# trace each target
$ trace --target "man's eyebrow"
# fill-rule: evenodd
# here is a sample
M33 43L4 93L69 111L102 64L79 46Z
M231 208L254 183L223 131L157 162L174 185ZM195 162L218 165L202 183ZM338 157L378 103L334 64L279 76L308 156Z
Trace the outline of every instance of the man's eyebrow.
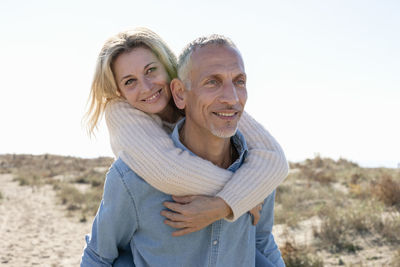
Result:
M215 78L220 78L220 74L209 73L211 74L206 74L202 77L201 78L202 81L204 81L211 78L217 79Z
M131 77L133 75L129 74L125 76L123 76L120 80L120 82L127 78ZM157 63L155 62L151 62L147 64L146 64L143 69L145 69L149 66L154 63Z
M246 73L239 73L239 74L235 76L235 78L242 77L247 78L247 77Z

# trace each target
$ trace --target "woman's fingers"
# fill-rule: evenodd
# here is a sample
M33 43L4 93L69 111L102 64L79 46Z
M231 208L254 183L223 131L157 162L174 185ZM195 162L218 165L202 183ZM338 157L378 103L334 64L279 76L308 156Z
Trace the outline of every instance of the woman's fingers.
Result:
M167 208L175 212L179 213L183 213L184 211L184 204L182 204L174 202L163 202L163 205Z
M258 221L259 222L261 214L260 213L262 209L262 204L260 203L251 210L249 211L253 218L253 225L257 225Z
M170 210L161 211L161 215L166 217L165 223L175 228L183 228L178 231L174 232L173 236L180 236L200 230L214 222L227 216L231 211L228 205L221 199L217 197L201 196L187 196L183 197L173 197L173 199L181 203L173 202L165 202L162 204Z
M183 216L183 215L178 213L172 212L166 210L162 210L164 211L161 211L161 215L165 217L169 220L177 222L182 222L187 221L187 217Z
M186 222L177 222L169 220L164 220L164 223L174 228L181 229L179 228L184 228L186 226Z
M194 197L194 196L189 195L187 196L172 196L173 200L176 202L183 204L187 204L193 201Z

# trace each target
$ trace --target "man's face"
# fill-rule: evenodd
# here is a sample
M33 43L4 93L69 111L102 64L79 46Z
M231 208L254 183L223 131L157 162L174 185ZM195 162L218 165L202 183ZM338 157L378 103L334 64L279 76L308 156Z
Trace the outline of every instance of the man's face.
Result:
M196 49L191 56L191 69L189 73L189 78L191 82L191 89L186 92L186 103L185 108L186 118L186 122L197 131L202 134L210 134L222 138L228 138L234 135L237 129L238 123L244 108L247 99L246 78L243 61L238 51L232 47L211 44L211 45Z

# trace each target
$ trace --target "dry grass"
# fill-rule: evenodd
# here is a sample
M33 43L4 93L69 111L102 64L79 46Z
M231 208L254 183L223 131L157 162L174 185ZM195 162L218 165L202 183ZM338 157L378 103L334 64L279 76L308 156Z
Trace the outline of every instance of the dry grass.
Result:
M387 227L387 222L382 223L381 214L382 208L376 203L372 202L366 203L360 202L358 203L353 203L352 209L340 208L328 205L319 214L322 222L319 229L314 229L314 235L319 241L319 245L335 253L343 251L354 253L358 250L362 250L362 243L357 242L357 237L362 237L368 235L376 234L377 227L379 224L383 228Z
M292 227L291 234L299 233L305 229L295 227L303 220L307 220L318 214L320 221L311 227L315 238L308 242L308 247L319 253L320 250L335 258L344 254L343 259L350 261L345 255L352 255L353 259L361 255L363 250L376 246L377 249L382 246L397 247L400 243L400 215L399 211L400 193L400 172L394 169L380 168L361 168L357 164L341 159L337 161L322 158L318 156L313 159L309 159L303 162L290 164L292 170L285 182L278 188L277 193L275 215L275 224L285 224ZM368 261L383 258L377 254L369 257ZM339 264L345 264L340 256ZM360 262L366 260L361 257Z
M276 198L275 217L275 224L285 224L291 227L296 227L298 223L302 220L309 218L317 214L323 203L323 201L319 200L317 196L318 191L314 190L311 188L304 188L302 184L288 183L277 188ZM290 177L287 179L291 179Z
M100 172L96 170L92 169L89 170L84 172L83 174L73 180L77 183L89 184L93 187L103 187L104 185L105 172Z
M355 252L359 247L350 240L348 234L349 229L349 225L345 222L346 218L342 215L336 214L336 212L329 208L329 212L326 212L325 216L322 217L322 222L319 230L315 230L314 235L320 240L319 245L325 249L327 249L334 253L342 251Z
M104 167L110 166L113 160L109 158L102 157L94 159L87 159L71 157L67 157L54 155L40 155L36 156L32 155L22 155L9 154L5 155L0 155L0 168L3 173L21 173L33 175L36 175L42 178L50 178L59 175L63 175L67 174L73 176L78 176L85 172L95 168L99 166Z
M284 246L280 248L284 261L287 267L323 267L323 261L319 257L315 256L309 248L305 246L298 246L294 243L287 241Z
M60 199L62 204L66 206L67 210L72 211L80 211L81 215L81 221L86 221L86 216L90 217L94 216L97 210L101 200L103 192L104 181L105 177L105 173L100 173L95 171L93 172L89 172L88 176L84 175L72 180L70 183L56 183L54 186L57 191L57 194ZM84 183L89 185L88 189L83 192L78 189L76 183L80 184Z
M37 156L29 155L0 155L0 172L5 173L13 173L17 182L22 186L31 186L33 188L48 184L52 185L58 196L62 205L65 205L66 209L69 213L77 213L81 214L81 221L85 221L87 216L92 217L97 210L102 196L105 176L107 168L110 166L113 160L109 158L84 159L51 155L41 155ZM90 187L84 192L79 190L78 184L86 184Z
M384 173L379 181L374 185L372 185L372 193L379 199L389 206L394 206L398 208L400 211L400 179L394 180L393 176L389 174L385 173Z
M14 178L14 180L19 182L19 185L24 186L30 186L37 187L43 185L44 183L43 179L39 176L35 174L32 174L21 172Z
M291 169L295 169L299 170L296 176L302 179L306 179L310 183L318 182L324 184L328 184L332 182L338 181L343 176L343 172L353 171L355 169L360 167L356 164L351 162L343 159L339 159L338 162L328 158L322 158L319 156L317 156L313 159L308 159L303 162L299 163L291 163L290 165Z
M77 188L72 185L66 184L62 184L61 183L60 188L57 192L62 204L67 206L67 210L73 211L75 210L82 209L84 205L85 197L86 196L77 189Z
M385 216L381 216L377 221L374 226L376 231L382 238L385 241L395 245L400 245L400 217L398 213L394 214L390 213Z

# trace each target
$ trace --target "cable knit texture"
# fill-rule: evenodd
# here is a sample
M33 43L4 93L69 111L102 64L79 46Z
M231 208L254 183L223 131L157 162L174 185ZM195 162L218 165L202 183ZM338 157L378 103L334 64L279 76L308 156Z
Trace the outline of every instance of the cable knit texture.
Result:
M183 195L206 195L219 196L231 207L233 214L227 221L233 221L263 201L286 178L288 171L288 165L283 151L278 143L262 125L257 122L248 114L244 112L239 124L239 129L245 137L249 150L245 163L234 173L219 167L208 161L190 154L186 151L176 148L168 133L163 128L163 123L158 116L145 113L134 108L125 101L118 100L108 103L105 110L105 118L109 131L112 150L116 157L120 157L128 166L153 187L167 194L182 196Z

